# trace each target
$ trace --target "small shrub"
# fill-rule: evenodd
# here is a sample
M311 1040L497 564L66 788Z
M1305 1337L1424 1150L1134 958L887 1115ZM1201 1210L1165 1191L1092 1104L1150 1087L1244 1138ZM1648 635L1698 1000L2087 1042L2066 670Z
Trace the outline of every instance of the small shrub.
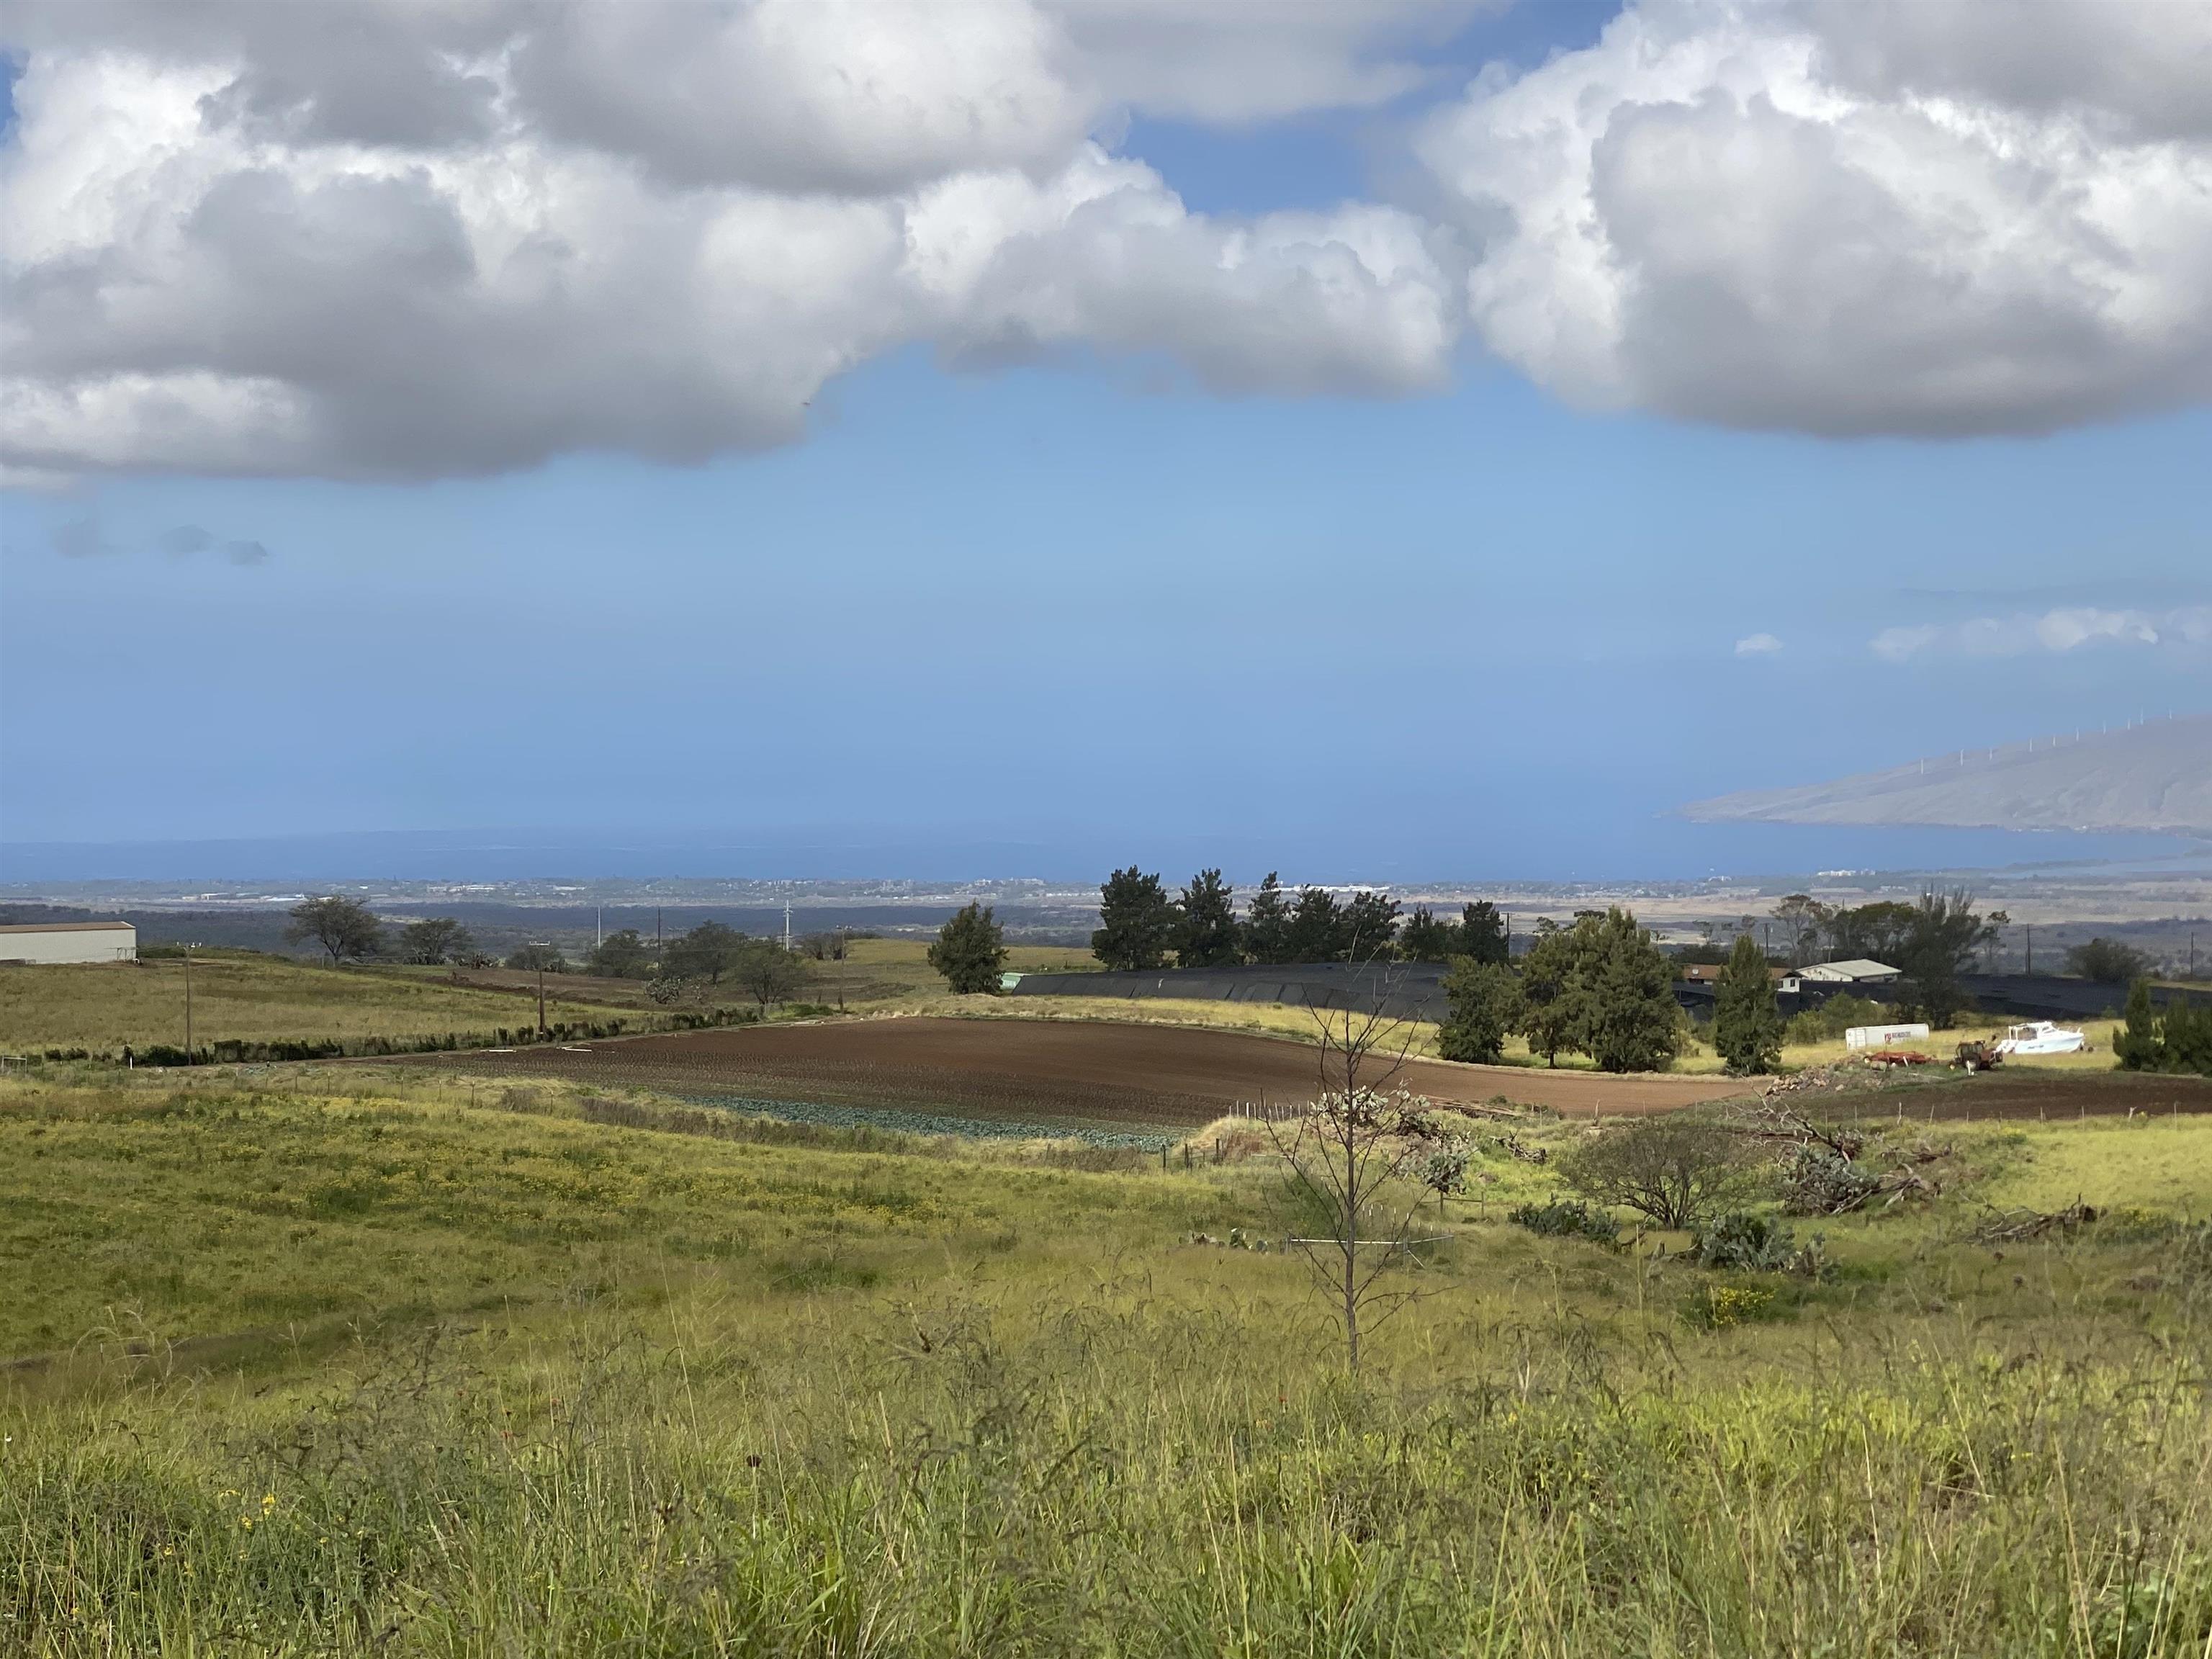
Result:
M1602 1132L1575 1146L1563 1160L1562 1174L1568 1183L1600 1205L1632 1208L1658 1228L1687 1228L1738 1181L1742 1170L1741 1142L1722 1126L1677 1113L1644 1117Z
M1771 1316L1775 1299L1773 1291L1760 1287L1707 1283L1696 1289L1683 1305L1683 1316L1689 1323L1704 1329L1718 1330Z
M1699 1266L1728 1271L1789 1273L1818 1280L1831 1276L1833 1270L1826 1255L1824 1241L1817 1235L1802 1248L1795 1244L1791 1229L1785 1224L1749 1212L1735 1212L1719 1216L1694 1237L1690 1255Z
M1794 1252L1791 1230L1785 1224L1765 1217L1738 1212L1721 1215L1694 1236L1691 1255L1700 1266L1715 1268L1751 1272L1780 1272Z
M1610 1215L1580 1200L1564 1200L1554 1198L1540 1206L1526 1205L1516 1207L1507 1217L1510 1222L1547 1237L1576 1237L1611 1247L1619 1244L1619 1224Z

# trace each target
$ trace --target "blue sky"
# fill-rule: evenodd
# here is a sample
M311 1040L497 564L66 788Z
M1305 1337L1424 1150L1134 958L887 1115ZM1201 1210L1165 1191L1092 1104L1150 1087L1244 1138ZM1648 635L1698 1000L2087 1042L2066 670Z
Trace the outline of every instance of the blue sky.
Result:
M0 497L0 838L16 845L527 828L592 846L647 830L674 845L751 847L744 875L905 873L849 866L890 858L919 874L1082 873L1117 855L1340 877L1591 877L2036 857L2078 847L1996 837L1692 826L1664 816L1687 799L2207 702L2206 653L2170 640L1966 649L1966 624L2082 612L2172 619L2211 603L2212 518L2201 483L2212 412L2183 404L2020 433L1836 436L1728 426L1648 407L1590 410L1471 340L1455 349L1449 385L1394 395L1208 392L1168 353L1103 350L1074 340L1006 366L950 368L927 343L894 349L827 381L796 441L684 465L586 450L481 477L199 477L192 467L102 466ZM1387 190L1391 143L1439 92L1245 128L1134 118L1121 141L1200 213L1256 214ZM1541 8L1470 27L1446 53L1542 61ZM1562 48L1588 46L1592 13L1552 18ZM1909 651L1875 641L1907 624L1927 631Z

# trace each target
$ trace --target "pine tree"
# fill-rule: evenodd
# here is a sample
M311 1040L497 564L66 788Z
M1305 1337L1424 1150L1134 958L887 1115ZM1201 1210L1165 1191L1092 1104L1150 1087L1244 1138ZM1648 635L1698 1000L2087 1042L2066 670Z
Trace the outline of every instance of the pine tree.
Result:
M996 922L994 909L972 902L945 922L927 954L928 964L945 979L949 989L957 995L996 992L1006 956L1001 927Z
M1425 905L1417 905L1404 921L1400 934L1399 951L1404 960L1425 963L1443 963L1456 954L1458 931L1452 924L1438 920Z
M1612 1073L1656 1071L1669 1065L1677 1049L1682 1017L1673 993L1674 967L1629 912L1614 906L1601 917L1589 914L1577 920L1575 933L1589 933L1577 949L1578 969L1589 988L1584 1001L1588 1020L1583 1047L1601 1070Z
M2164 1069L2212 1076L2212 1005L2200 1005L2177 999L2167 1005L2160 1022L2160 1064Z
M1713 1043L1731 1073L1739 1076L1770 1072L1779 1060L1783 1024L1777 1005L1769 964L1751 933L1739 934L1717 982Z
M1468 957L1455 957L1443 984L1449 1012L1438 1034L1437 1051L1444 1060L1491 1064L1500 1059L1505 1038L1521 1018L1520 988L1511 970L1502 963L1478 962Z
M1364 890L1354 894L1342 911L1342 944L1338 954L1344 960L1362 963L1389 961L1395 957L1399 903L1381 892Z
M1351 944L1343 908L1328 890L1312 886L1301 887L1287 929L1285 961L1300 963L1319 963L1344 960Z
M1290 906L1276 872L1268 872L1249 905L1243 929L1243 957L1254 963L1279 963L1288 960Z
M1178 965L1186 968L1235 966L1242 960L1238 927L1233 908L1233 889L1224 882L1219 869L1201 870L1181 892L1174 939Z
M2163 1059L2161 1036L2150 997L2148 979L2137 978L2133 983L2124 1009L2124 1024L2115 1036L2113 1048L2118 1068L2133 1071L2154 1071L2160 1068Z
M1522 1006L1519 1025L1534 1052L1553 1065L1559 1052L1583 1051L1608 1073L1659 1070L1672 1062L1680 1032L1680 1013L1673 994L1674 966L1627 911L1616 907L1605 912L1581 911L1570 928L1540 920L1534 942L1519 963Z
M1100 928L1091 934L1093 955L1109 969L1146 971L1164 967L1176 920L1175 909L1157 873L1146 874L1134 866L1114 872L1101 889Z
M1453 954L1468 956L1479 962L1508 963L1510 958L1509 926L1507 921L1490 901L1479 901L1465 905Z
M1522 1006L1519 1028L1526 1036L1532 1053L1543 1055L1548 1066L1556 1066L1558 1053L1580 1048L1585 1021L1583 1004L1585 991L1577 968L1573 933L1545 918L1539 922L1535 940L1521 963Z

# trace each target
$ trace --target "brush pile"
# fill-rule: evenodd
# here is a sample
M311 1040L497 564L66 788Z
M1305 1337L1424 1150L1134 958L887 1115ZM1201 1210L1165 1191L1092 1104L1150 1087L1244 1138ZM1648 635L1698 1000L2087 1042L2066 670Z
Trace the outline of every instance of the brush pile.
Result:
M2046 1213L2028 1210L2015 1210L1999 1214L1976 1229L1973 1237L1977 1243L1990 1244L2021 1243L2042 1237L2052 1233L2069 1234L2098 1218L2099 1211L2079 1200L2062 1211Z
M1890 1147L1852 1126L1820 1124L1794 1105L1776 1099L1783 1086L1778 1085L1735 1124L1738 1133L1783 1144L1780 1176L1785 1212L1815 1217L1849 1214L1876 1206L1887 1211L1906 1200L1938 1197L1942 1184L1923 1173L1926 1167L1952 1156L1953 1146L1918 1143L1905 1148Z

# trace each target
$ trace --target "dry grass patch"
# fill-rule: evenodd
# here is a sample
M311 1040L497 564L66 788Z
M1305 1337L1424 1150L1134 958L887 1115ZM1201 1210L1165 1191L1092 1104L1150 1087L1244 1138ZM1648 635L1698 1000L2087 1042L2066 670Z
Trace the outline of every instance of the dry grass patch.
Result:
M534 1025L538 1013L534 991L501 992L370 969L332 968L243 951L196 955L191 965L193 1040L202 1048L218 1042L413 1037ZM184 1044L185 963L173 957L131 963L0 967L0 1052L32 1054L51 1048L116 1052L125 1045ZM561 998L558 977L548 977L548 1020L580 1024L607 1017L603 1006Z

